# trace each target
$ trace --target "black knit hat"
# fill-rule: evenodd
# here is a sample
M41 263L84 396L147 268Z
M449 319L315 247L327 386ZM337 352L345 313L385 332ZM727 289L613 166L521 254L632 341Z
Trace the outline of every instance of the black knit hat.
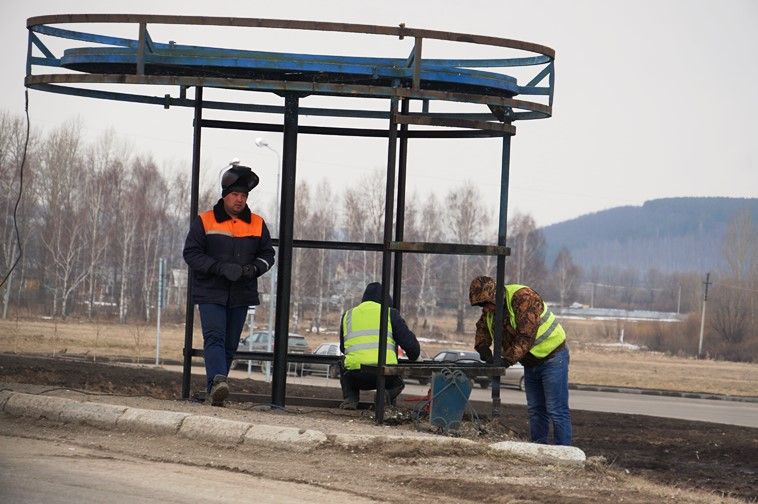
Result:
M249 167L238 165L234 165L224 173L221 180L222 192L222 198L232 192L241 192L246 194L259 184L259 177Z

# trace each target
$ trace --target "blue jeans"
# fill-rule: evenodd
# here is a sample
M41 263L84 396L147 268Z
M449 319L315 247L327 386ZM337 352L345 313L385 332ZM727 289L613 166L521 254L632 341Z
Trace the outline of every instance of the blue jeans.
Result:
M241 334L247 315L247 306L231 308L218 304L198 304L199 309L204 343L204 358L207 381L207 391L210 392L213 377L217 375L228 376L234 354L237 350Z
M531 442L547 444L550 423L552 423L554 441L555 445L572 445L572 427L568 401L568 376L569 356L568 347L564 346L553 357L537 366L524 368L525 388L527 400Z

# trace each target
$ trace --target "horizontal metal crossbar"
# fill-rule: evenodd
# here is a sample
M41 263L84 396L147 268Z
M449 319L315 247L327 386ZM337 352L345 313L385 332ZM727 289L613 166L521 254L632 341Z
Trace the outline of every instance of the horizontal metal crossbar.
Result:
M171 86L212 87L283 92L357 97L426 99L502 106L532 111L546 117L552 115L552 108L546 105L506 97L421 89L417 90L383 86L306 82L278 81L276 80L160 75L110 74L39 74L25 77L25 85L32 88L39 84L94 84L98 83L167 85Z
M287 361L294 363L308 363L331 364L340 364L344 360L342 356L321 355L296 353L287 353ZM274 356L273 352L250 351L237 351L234 355L234 359L241 360L270 361L274 361ZM202 349L194 349L193 347L191 354L193 356L203 357L204 353Z
M442 139L463 138L500 137L505 134L496 130L466 129L468 130L409 130L405 135L410 138ZM335 127L305 126L298 126L298 134L309 134L335 136L370 137L387 138L389 134L389 129L370 129ZM283 124L258 123L202 119L201 127L225 129L277 132L283 132Z
M427 373L430 377L433 372L438 372L444 369L455 370L459 370L470 377L477 376L504 376L507 368L483 364L449 363L409 362L400 364L389 364L382 367L375 365L362 365L360 370L372 373L380 373L386 375L397 375L404 376L411 372L417 375Z
M388 247L390 251L396 251L414 253L426 253L456 255L497 255L510 256L510 248L506 246L485 245L463 244L436 243L426 242L390 242Z
M384 250L383 245L376 243L351 242L341 241L300 240L299 240L293 240L293 248L300 248L324 249L341 250L375 251L379 252ZM272 239L274 246L279 246L279 239L277 238Z
M431 126L456 127L495 131L505 134L516 135L516 128L510 124L498 123L486 121L477 121L447 117L428 117L427 115L415 114L408 115L402 114L395 114L395 121L399 124L407 124Z

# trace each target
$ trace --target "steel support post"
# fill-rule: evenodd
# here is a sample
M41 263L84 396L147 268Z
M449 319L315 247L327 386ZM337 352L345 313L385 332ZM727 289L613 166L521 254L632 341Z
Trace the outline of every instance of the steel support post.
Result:
M295 196L297 144L299 109L299 96L295 94L285 94L285 101L282 168L282 178L279 217L279 256L277 260L277 277L276 308L274 333L275 341L274 362L272 386L272 407L283 408L285 404L287 358L289 326L292 262L293 256L293 228Z
M506 255L498 254L497 258L496 281L496 307L494 325L495 326L493 347L493 362L495 366L503 366L502 350L504 311L505 277L505 265ZM498 246L505 246L506 242L508 195L511 136L506 134L503 138L501 169L501 183L498 234ZM501 377L497 374L492 381L492 417L499 417L501 413L500 382Z
M388 246L392 240L395 180L396 155L397 147L397 127L396 118L398 107L398 99L394 96L390 102L389 140L388 145L386 190L385 199L384 248L382 255L382 300L380 316L377 381L375 412L375 422L381 424L383 420L385 407L385 384L384 367L386 363L386 358L388 327L389 301L390 291L389 287L392 263L392 254Z
M404 220L406 188L408 129L408 124L401 124L400 129L398 163L397 198L395 241L402 242L404 238ZM395 251L394 256L393 284L393 295L394 305L396 309L401 310L402 281L403 267L403 251ZM410 100L406 98L402 100L401 107L401 114L408 114Z
M193 150L191 184L190 225L198 214L199 173L200 167L203 97L203 87L196 87L195 96L193 131ZM185 314L185 339L183 353L183 367L182 396L185 400L189 398L190 390L192 349L194 320L194 305L192 301L192 270L188 266L186 303Z

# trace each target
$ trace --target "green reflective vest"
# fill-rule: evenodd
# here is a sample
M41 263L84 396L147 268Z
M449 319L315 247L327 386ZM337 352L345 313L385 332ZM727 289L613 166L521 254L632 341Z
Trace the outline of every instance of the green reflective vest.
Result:
M534 344L530 350L530 353L539 358L544 358L564 342L566 338L564 330L552 312L543 301L543 309L540 320L540 325L537 332ZM526 286L515 284L506 284L505 289L506 307L510 323L513 328L517 328L516 316L512 307L512 298L515 293ZM491 336L494 340L494 313L486 313L485 320Z
M378 363L379 333L379 327L381 304L371 301L367 301L345 312L342 323L342 329L344 340L345 359L344 364L346 369L351 370L359 369L362 364L374 365ZM396 344L392 334L392 327L388 311L388 326L386 358L386 364L397 364Z

